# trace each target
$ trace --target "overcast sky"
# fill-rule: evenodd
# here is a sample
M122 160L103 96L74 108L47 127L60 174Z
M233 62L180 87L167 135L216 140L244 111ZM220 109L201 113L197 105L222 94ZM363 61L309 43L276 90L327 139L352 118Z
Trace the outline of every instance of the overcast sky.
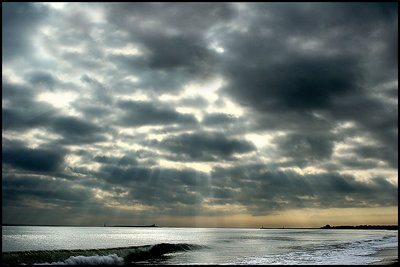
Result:
M168 226L319 226L327 224L397 224L398 186L398 3L58 3L2 3L2 206L3 223L94 225L113 224L153 224Z

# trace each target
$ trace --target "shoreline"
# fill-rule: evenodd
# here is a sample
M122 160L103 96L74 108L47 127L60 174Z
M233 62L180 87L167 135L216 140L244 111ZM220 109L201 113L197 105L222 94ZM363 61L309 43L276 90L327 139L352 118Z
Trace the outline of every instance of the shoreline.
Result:
M380 251L376 253L371 255L372 257L381 258L383 259L379 261L371 263L370 265L393 265L397 263L398 263L398 247L392 247L390 248L385 248Z

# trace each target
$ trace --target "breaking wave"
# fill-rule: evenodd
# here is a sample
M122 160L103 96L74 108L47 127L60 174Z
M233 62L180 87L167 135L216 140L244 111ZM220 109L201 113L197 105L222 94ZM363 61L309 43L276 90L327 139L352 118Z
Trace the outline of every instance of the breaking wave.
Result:
M179 244L161 243L160 244L140 246L125 247L104 249L70 250L57 250L35 251L7 252L3 252L2 259L4 265L82 265L118 265L140 263L149 263L160 262L172 256L172 253L179 252L189 251L197 249L204 248L204 246L193 244L177 243Z
M124 258L120 257L115 254L110 254L112 255L102 256L97 256L99 255L91 256L72 256L70 257L66 260L61 262L45 263L36 263L33 265L119 265L124 264Z

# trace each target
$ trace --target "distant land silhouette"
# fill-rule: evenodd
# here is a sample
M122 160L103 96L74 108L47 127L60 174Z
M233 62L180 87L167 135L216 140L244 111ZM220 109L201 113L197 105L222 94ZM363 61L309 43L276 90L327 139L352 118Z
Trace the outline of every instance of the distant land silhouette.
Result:
M398 225L367 225L349 226L330 226L329 224L319 228L324 229L373 229L390 230L398 230Z
M329 224L318 228L312 227L284 227L280 228L274 227L265 227L263 226L259 229L368 229L375 230L373 229L380 230L398 230L398 225L368 225L348 226L330 226Z
M159 227L154 224L151 225L119 225L105 226L106 227Z

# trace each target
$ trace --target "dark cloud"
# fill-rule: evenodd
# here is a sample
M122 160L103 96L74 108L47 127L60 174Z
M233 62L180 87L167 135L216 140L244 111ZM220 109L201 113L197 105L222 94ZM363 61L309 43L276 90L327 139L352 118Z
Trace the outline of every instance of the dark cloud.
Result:
M51 111L44 111L43 113L35 114L34 113L27 117L26 114L21 112L17 110L3 108L2 113L2 125L3 129L7 130L11 129L20 130L29 129L33 127L37 127L43 125L44 121L48 120L51 113Z
M75 117L65 116L63 117L56 117L50 122L50 126L53 131L63 136L62 142L71 144L72 143L76 144L85 143L91 143L95 142L104 141L105 139L102 134L101 127L98 126Z
M5 78L2 82L2 96L6 102L7 105L8 104L13 104L21 107L22 108L28 104L28 105L33 102L33 99L39 91L40 90L35 90L31 87L28 86L24 84L13 83L9 81L8 82L6 76Z
M112 104L113 101L108 91L109 91L107 87L96 79L92 78L85 74L81 77L81 81L85 82L86 83L94 89L94 93L93 94L100 103L104 105L108 105Z
M99 105L92 103L87 103L87 102L84 104L76 105L78 110L84 114L85 118L91 119L96 118L104 119L108 117L108 116L112 114L110 108L105 106L101 106L101 108Z
M250 214L256 215L268 215L280 210L302 208L340 208L397 205L397 187L380 177L375 178L369 183L358 181L352 176L333 173L328 174L300 175L293 172L271 171L264 171L256 166L241 166L234 168L216 168L210 176L191 170L165 169L161 168L149 169L134 167L129 168L104 166L96 176L101 180L93 183L83 183L89 186L101 186L100 181L106 181L109 185L120 186L129 191L128 195L111 197L120 203L135 203L150 206L165 215L191 216L200 214L210 216L222 214L206 210L201 205L206 198L208 203L221 204L235 204L245 206ZM62 181L38 180L34 178L15 178L3 180L3 184L7 189L3 198L8 203L14 203L28 197L50 202L58 205L69 206L79 205L82 201L93 201L91 194L84 196L82 189L72 189ZM110 189L110 186L104 186L103 190ZM113 188L114 193L120 191ZM48 195L42 196L48 190Z
M196 118L192 115L188 114L184 114L177 112L173 109L166 106L155 105L150 102L138 101L120 101L117 105L126 112L121 118L121 124L128 126L153 125L183 124L196 124L197 122Z
M365 170L372 169L383 166L378 162L374 160L366 159L358 157L359 156L355 157L354 156L352 157L343 157L339 159L340 164L333 164L333 165L330 169L332 171L343 168L343 166L355 169Z
M398 168L398 160L397 149L395 148L391 149L387 149L387 147L379 146L358 146L353 152L359 157L365 159L378 159L388 163L390 167L394 168Z
M306 164L311 164L315 161L321 160L325 160L330 158L333 152L334 142L334 138L326 134L303 135L299 134L289 134L282 137L278 137L276 143L278 144L280 153L284 156L299 160L301 160Z
M166 208L170 205L172 206L180 203L188 205L197 205L201 203L203 197L201 190L205 188L200 186L208 181L206 178L200 176L197 181L199 184L194 184L193 178L191 176L188 181L187 179L186 173L172 170L154 170L149 178L154 186L150 187L144 184L139 184L130 191L130 197L137 199L148 205L155 205L165 203L170 203L162 208ZM196 173L191 173L192 175Z
M57 216L68 213L72 210L76 209L78 210L89 205L96 205L93 193L85 188L79 188L73 187L73 183L64 180L44 178L39 178L36 176L20 176L8 175L2 178L2 183L3 189L2 194L3 206L7 211L11 211L16 207L23 208L21 209L27 208L33 211L41 213L55 209L54 212ZM2 214L8 219L15 216L7 212ZM34 222L35 218L28 218ZM29 210L25 215L30 214ZM47 217L47 220L54 217ZM79 215L83 216L84 212ZM47 222L43 221L42 224Z
M177 104L181 106L186 106L194 108L205 108L209 105L209 101L203 97L198 96L196 97L189 97L179 100Z
M5 147L2 152L3 163L9 164L13 167L29 171L50 172L56 171L62 166L64 161L65 151L50 150L42 149L31 149L23 147Z
M364 135L368 139L374 139L378 144L379 150L385 150L385 152L376 154L382 156L380 159L386 161L394 167L398 157L396 148L398 142L397 137L398 135L397 130L398 126L397 117L397 106L395 106L391 103L387 102L386 103L379 99L357 94L352 95L352 96L337 102L337 108L331 111L331 113L326 115L331 120L355 121L360 135Z
M76 117L59 115L61 112L52 105L46 102L34 100L36 91L28 86L13 85L6 82L4 87L3 96L7 106L2 108L2 125L4 130L11 130L26 131L32 129L45 129L61 136L64 143L90 143L102 141L104 140L102 128L85 119L81 119ZM33 75L37 81L46 77L48 82L50 76Z
M227 69L228 73L229 81L228 89L243 103L254 107L262 111L272 111L279 112L316 110L329 108L333 97L343 97L347 92L358 89L355 86L355 76L357 72L355 68L353 60L341 58L329 58L293 57L284 62L265 64L263 59L257 59L258 52L254 51L249 66L242 64L229 64L233 67ZM260 66L253 66L258 63Z
M210 51L208 41L205 35L206 30L215 26L215 23L223 23L231 20L235 11L229 4L213 5L206 3L196 3L192 5L184 5L176 3L155 3L142 5L138 3L127 3L120 5L106 5L106 16L113 30L123 31L129 35L129 42L137 46L143 51L144 55L140 56L113 56L111 60L123 68L127 68L133 73L140 74L141 79L136 86L158 91L175 91L181 88L185 84L194 80L203 80L215 74L215 64L214 53ZM133 22L137 27L129 27ZM157 16L157 20L149 19Z
M397 80L397 75L388 68L386 55L394 42L387 41L387 35L393 36L397 23L397 5L382 5L370 3L346 5L338 4L267 4L255 3L241 13L248 19L244 24L248 31L221 31L221 44L230 56L221 57L222 69L227 83L224 89L225 93L241 104L253 110L257 119L253 122L256 129L290 130L302 135L317 133L321 142L321 148L311 145L304 158L314 157L317 149L325 149L325 156L332 150L331 135L338 123L354 122L362 135L375 139L385 146L392 159L397 159L397 152L389 148L397 142L397 107L374 95L371 89L373 86L382 87L381 81ZM288 143L282 140L281 147L293 152ZM370 49L378 44L383 49L379 50ZM335 137L343 140L344 135ZM326 8L332 11L326 13ZM387 162L387 158L380 157Z
M231 115L222 113L211 113L205 115L202 121L202 124L209 126L212 125L229 124L234 123L237 119L237 118Z
M225 23L233 19L236 12L232 5L225 3L217 5L209 3L196 3L189 5L182 3L125 3L120 5L114 5L106 4L107 11L107 18L109 22L131 33L151 34L153 32L166 36L171 35L176 32L179 33L186 33L192 36L202 34L219 23ZM129 23L136 23L137 27L128 27ZM157 21L152 18L157 16ZM164 26L164 30L159 26ZM134 41L137 39L133 37ZM138 38L138 41L142 40Z
M156 69L173 69L186 68L192 72L205 68L206 69L210 67L206 66L211 63L212 58L209 51L204 43L202 45L202 40L195 36L189 36L181 35L168 37L157 35L147 36L143 39L146 44L146 48L152 51L147 59L149 67Z
M150 145L156 145L173 153L177 156L179 160L204 161L213 161L218 158L225 159L230 159L235 153L239 154L246 153L256 150L255 146L250 142L238 139L228 138L223 133L203 132L205 133L187 134L183 134L176 136L166 138L159 142L155 141L151 142Z
M188 169L181 170L162 168L150 168L135 167L123 168L120 166L109 166L102 166L99 173L96 176L110 184L123 186L129 190L129 195L118 201L130 201L134 200L146 205L154 206L163 209L174 208L176 212L180 209L174 206L180 204L193 205L197 205L201 203L203 195L207 195L209 180L208 176L201 172Z
M115 65L123 74L128 75L133 74L141 78L135 83L126 85L127 89L124 90L130 92L138 90L139 91L145 89L145 92L149 93L154 92L158 93L161 92L166 92L170 93L179 91L186 84L199 78L192 74L188 74L186 69L180 68L169 69L168 71L164 70L160 70L156 71L151 68L146 61L146 57L142 56L120 55L110 55L108 57L109 61ZM120 81L115 81L116 85L119 87L123 86Z
M103 156L97 155L93 160L96 162L107 164L115 164L120 166L131 165L136 165L137 163L136 159L128 156L124 156L119 158Z
M13 83L7 81L3 81L2 86L3 107L2 110L2 123L3 129L25 130L44 126L57 111L51 104L44 102L35 100L35 96L43 90L31 88L29 85Z
M49 180L47 179L38 179L34 177L8 177L2 184L8 189L2 193L13 195L17 198L23 199L24 197L31 196L39 199L52 200L64 200L77 202L81 202L85 201L89 199L91 195L89 191L81 189L74 189L70 188L70 185L66 185L65 182Z
M48 15L48 10L45 6L32 3L15 3L10 2L6 3L2 3L2 56L3 60L9 60L16 56L20 57L34 51L30 37L32 37L41 21Z
M35 71L35 72L29 74L28 81L34 86L45 86L49 88L49 89L53 89L54 86L58 83L56 78L53 77L51 73L39 71Z
M226 194L232 194L232 189L238 188L241 192L235 194L236 198L226 199L224 203L236 203L245 205L253 215L265 215L277 210L303 208L307 207L324 208L366 207L373 204L381 206L393 206L397 205L397 187L380 177L375 178L369 183L358 181L352 176L333 173L310 175L302 175L287 171L263 171L254 167L249 173L247 168L240 167L228 169L216 168L212 175L214 181L218 178L224 184L229 184Z

